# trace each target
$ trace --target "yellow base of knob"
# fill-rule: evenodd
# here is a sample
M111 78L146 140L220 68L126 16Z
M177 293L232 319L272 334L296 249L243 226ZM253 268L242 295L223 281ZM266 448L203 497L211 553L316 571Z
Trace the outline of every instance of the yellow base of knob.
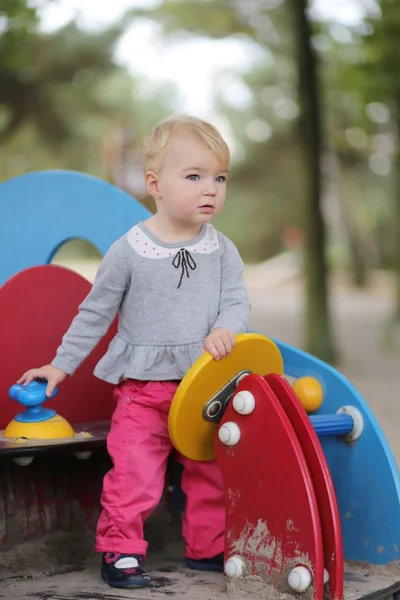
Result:
M38 440L43 439L52 439L71 438L75 436L75 433L70 424L64 418L57 414L55 416L45 421L40 422L26 423L12 420L4 431L3 438L11 439L15 441L17 438L34 439Z

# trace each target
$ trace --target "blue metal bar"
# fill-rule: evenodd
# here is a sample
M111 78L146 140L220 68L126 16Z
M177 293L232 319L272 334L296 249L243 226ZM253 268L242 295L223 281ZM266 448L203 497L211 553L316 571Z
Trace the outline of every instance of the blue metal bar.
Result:
M348 434L353 430L354 425L353 418L348 414L336 414L334 415L318 415L310 416L310 420L318 436L322 437L335 435L340 436Z

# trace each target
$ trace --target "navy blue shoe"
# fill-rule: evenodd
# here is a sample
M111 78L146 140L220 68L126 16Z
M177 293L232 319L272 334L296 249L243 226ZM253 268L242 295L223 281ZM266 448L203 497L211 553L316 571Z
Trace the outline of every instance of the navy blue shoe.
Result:
M186 565L191 569L195 570L204 571L223 572L224 568L224 552L211 558L197 560L186 557Z
M112 587L121 588L135 588L148 587L152 585L151 578L141 567L144 557L143 555L131 554L104 553L101 566L101 575L104 581Z

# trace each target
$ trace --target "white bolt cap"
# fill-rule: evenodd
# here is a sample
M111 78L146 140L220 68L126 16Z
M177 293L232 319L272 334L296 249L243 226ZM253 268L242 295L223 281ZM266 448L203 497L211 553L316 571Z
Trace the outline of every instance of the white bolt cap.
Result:
M77 459L84 460L90 458L93 452L91 451L80 451L80 452L73 453Z
M241 391L234 396L233 401L233 406L237 413L244 415L247 415L253 412L255 407L255 400L254 396L251 392L247 391Z
M239 442L241 435L240 429L238 425L234 422L227 422L221 426L218 432L218 436L221 442L225 445L230 446L234 446Z
M302 566L298 566L291 570L288 577L288 583L291 589L296 592L301 593L308 589L312 581L312 577L310 571L306 567Z
M353 429L348 435L344 437L344 440L348 442L353 442L359 439L363 433L364 425L364 420L362 415L359 410L352 406L343 406L339 408L336 414L348 414L352 417L353 421Z
M324 585L328 583L329 581L329 574L327 570L328 569L324 569Z
M17 457L13 459L15 463L19 465L20 466L27 466L33 462L34 458L33 456L20 456L22 457Z
M224 568L225 572L228 577L239 577L243 576L244 570L244 562L240 556L233 556L225 562Z

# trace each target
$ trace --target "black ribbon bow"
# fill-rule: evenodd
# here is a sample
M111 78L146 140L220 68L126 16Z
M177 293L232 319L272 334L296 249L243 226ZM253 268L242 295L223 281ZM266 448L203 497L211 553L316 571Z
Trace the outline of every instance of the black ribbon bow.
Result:
M177 289L179 289L181 285L183 278L185 274L188 279L190 275L189 269L194 271L197 267L196 263L194 259L191 255L188 250L181 248L174 257L172 262L173 266L177 269L181 268L181 274L179 282Z

